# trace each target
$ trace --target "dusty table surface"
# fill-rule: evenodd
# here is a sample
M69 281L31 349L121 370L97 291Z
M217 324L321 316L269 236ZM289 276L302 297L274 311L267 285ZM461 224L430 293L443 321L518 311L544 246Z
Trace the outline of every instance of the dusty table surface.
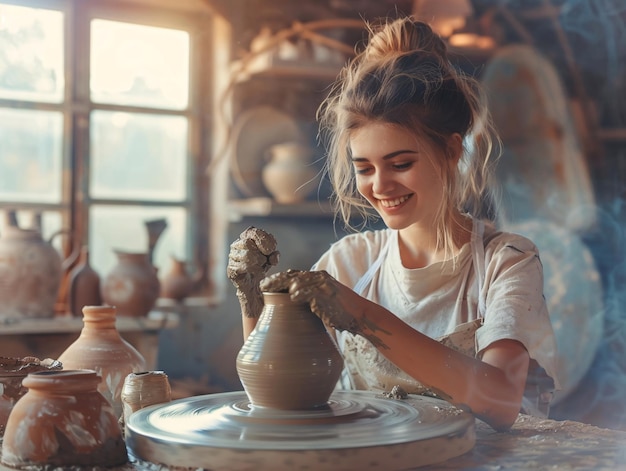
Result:
M496 432L481 421L476 422L476 443L474 448L466 454L439 464L419 468L419 470L440 470L444 471L459 470L483 470L487 471L504 470L608 470L626 470L626 432L600 428L572 421L555 421L520 415L511 430L506 432ZM114 468L62 468L66 471L156 471L165 471L171 468L149 463L130 462L126 465ZM61 471L61 468L42 467L29 470ZM0 465L1 471L11 471L11 468Z

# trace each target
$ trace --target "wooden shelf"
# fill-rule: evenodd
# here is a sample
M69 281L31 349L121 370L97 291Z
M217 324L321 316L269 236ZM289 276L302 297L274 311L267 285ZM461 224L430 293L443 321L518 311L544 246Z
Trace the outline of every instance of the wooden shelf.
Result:
M275 60L259 65L253 64L246 68L242 66L241 62L237 61L233 63L233 70L237 70L236 82L240 83L245 82L252 78L283 79L298 79L321 80L328 82L333 82L337 77L341 69L341 65L330 65L323 63L319 63L292 61L279 61Z
M1 323L1 335L47 334L70 333L80 332L84 324L82 317L68 316L58 316L42 319L15 319L7 320ZM179 324L179 316L171 312L165 312L153 311L148 316L142 317L117 316L116 321L116 326L119 332L130 332L139 331L143 332L174 328Z
M270 216L281 217L287 217L309 218L313 217L332 218L334 214L328 201L305 201L293 204L281 204L270 198L262 197L235 200L231 200L228 204L228 211L230 222L240 222L242 218L248 216L255 216L266 217Z

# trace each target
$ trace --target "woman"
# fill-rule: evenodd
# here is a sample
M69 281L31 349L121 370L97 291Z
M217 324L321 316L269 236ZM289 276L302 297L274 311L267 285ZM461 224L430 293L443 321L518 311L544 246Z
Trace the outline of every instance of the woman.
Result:
M289 290L293 300L310 302L313 311L337 334L353 388L389 391L395 385L410 393L429 390L472 413L500 431L510 428L521 408L525 389L529 390L527 405L530 410L549 395L555 380L555 342L543 295L543 274L538 252L532 242L518 235L497 232L493 224L481 219L492 211L489 191L494 163L490 123L475 81L459 72L449 63L444 42L425 24L405 17L372 29L369 43L343 71L319 113L321 129L329 139L327 170L332 183L337 211L348 225L356 210L374 209L388 228L348 235L332 245L309 272L290 271L265 278L259 288L265 291ZM257 253L256 266L264 265L263 273L277 261L272 244L266 244L260 252L245 232L232 246L229 261L229 276L242 292L247 290L235 279L246 273L250 287L250 253ZM259 303L244 319L245 336L254 327ZM547 375L528 378L538 364Z

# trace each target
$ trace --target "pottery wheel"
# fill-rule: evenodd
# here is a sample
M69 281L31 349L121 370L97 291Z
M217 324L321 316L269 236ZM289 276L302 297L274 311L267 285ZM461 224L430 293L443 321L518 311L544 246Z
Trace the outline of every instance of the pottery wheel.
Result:
M139 410L130 416L127 425L126 440L130 453L140 460L180 468L220 470L296 470L303 469L364 470L368 469L403 470L443 461L469 451L475 444L474 417L439 399L411 395L406 399L392 399L364 391L336 391L331 397L326 407L308 411L283 411L252 406L244 391L191 397Z

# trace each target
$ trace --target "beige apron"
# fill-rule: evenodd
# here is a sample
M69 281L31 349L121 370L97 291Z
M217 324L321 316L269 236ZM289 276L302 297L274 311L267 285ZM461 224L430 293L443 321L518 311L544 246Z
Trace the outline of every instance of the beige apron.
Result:
M355 369L348 366L342 379L342 386L354 389L372 389L387 392L397 385L408 393L446 397L440 392L436 393L418 382L390 362L364 338L359 336L345 335L340 342L342 349L345 353L350 352L349 359L360 366ZM471 357L476 357L477 350L476 341L476 330L482 326L486 309L485 300L482 291L485 273L484 232L484 222L474 218L471 242L472 259L475 269L478 292L478 318L474 320L458 325L452 332L436 339L442 344ZM535 361L531 360L525 393L522 405L523 412L541 417L547 417L554 388L554 382ZM376 260L355 286L354 290L361 295L371 282L386 256L394 237L390 237ZM373 371L373 376L368 379L361 377L358 371L369 371Z

